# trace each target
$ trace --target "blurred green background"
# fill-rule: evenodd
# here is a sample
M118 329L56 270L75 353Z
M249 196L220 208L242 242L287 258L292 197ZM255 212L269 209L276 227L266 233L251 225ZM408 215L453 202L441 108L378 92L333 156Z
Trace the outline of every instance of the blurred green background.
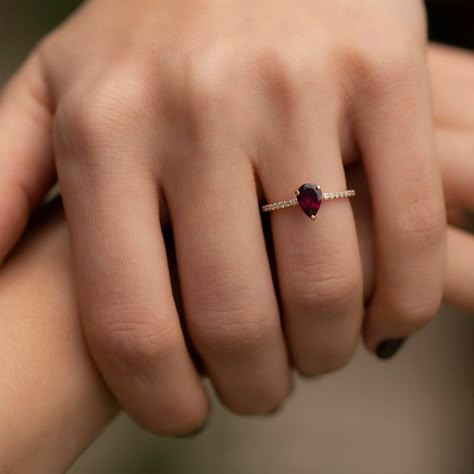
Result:
M44 33L48 31L78 6L81 2L77 0L49 0L45 1L23 0L0 0L0 41L2 46L0 57L0 81L4 81L8 74L16 68L23 58Z

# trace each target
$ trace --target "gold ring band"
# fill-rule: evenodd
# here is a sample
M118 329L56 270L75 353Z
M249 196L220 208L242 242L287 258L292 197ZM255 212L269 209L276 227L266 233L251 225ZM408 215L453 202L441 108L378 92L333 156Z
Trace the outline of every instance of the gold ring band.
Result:
M323 201L346 198L350 198L356 196L356 190L349 190L323 193L320 186L309 183L306 183L299 188L295 193L297 197L292 199L268 204L262 206L262 212L269 212L291 207L299 205L302 209L310 218L314 220L319 209Z

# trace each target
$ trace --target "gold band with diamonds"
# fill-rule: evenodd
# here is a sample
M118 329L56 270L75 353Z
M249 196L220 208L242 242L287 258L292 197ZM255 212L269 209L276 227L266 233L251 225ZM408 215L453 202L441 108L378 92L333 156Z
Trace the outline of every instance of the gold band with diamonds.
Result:
M292 199L268 204L262 206L262 212L268 212L299 205L303 212L314 221L321 206L324 201L352 197L356 195L355 190L349 190L334 192L323 193L320 185L309 183L303 183L295 193L297 197Z
M268 212L295 206L299 204L297 199L295 198L289 200L268 204L262 206L262 212ZM322 196L323 200L331 200L345 198L350 198L356 195L356 190L347 190L345 191L324 193Z
M278 211L278 209L284 209L288 207L297 206L298 204L298 199L292 199L285 201L275 202L271 204L265 204L262 208L262 212ZM333 193L323 193L323 201L328 201L332 199L342 199L354 197L356 193L354 189L349 189L346 191L340 191Z

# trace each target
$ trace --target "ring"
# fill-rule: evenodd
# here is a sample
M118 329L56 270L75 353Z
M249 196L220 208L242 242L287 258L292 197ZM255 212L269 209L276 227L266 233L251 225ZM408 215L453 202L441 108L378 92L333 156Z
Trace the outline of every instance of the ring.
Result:
M355 190L348 190L336 192L323 193L320 186L309 183L304 184L295 192L296 198L284 201L268 204L262 206L262 212L268 212L299 205L305 214L314 221L323 201L352 197L356 195Z

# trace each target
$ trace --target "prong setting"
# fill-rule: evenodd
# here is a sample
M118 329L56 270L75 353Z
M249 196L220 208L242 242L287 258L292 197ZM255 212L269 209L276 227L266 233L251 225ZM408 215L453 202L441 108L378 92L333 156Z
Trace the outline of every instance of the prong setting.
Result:
M300 205L305 214L314 221L321 205L323 201L346 198L350 198L356 196L356 190L349 190L323 193L320 185L307 183L301 186L295 193L295 198L285 201L270 203L262 206L262 212L268 212ZM308 196L308 189L310 190ZM304 190L304 196L302 193Z

